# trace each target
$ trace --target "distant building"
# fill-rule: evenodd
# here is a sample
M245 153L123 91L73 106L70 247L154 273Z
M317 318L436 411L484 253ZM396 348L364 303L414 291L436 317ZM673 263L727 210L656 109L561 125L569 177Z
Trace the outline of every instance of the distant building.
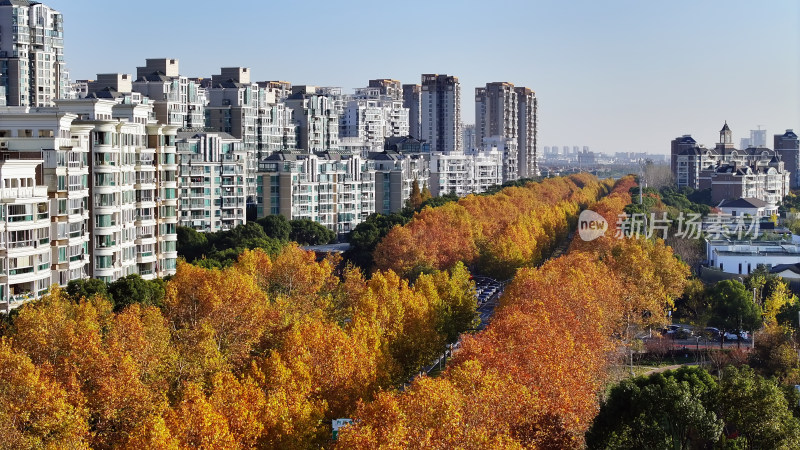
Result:
M774 148L776 152L784 162L787 171L791 173L790 187L793 189L800 188L800 142L797 135L790 128L783 134L774 135Z
M718 207L723 213L731 215L733 217L749 217L756 218L767 217L777 213L778 209L775 204L770 204L758 198L741 198L733 200L723 200Z
M240 139L223 132L178 132L176 146L179 165L178 177L179 187L179 209L178 224L198 231L213 232L232 229L246 223L246 160L247 154Z
M461 106L460 85L457 77L440 74L423 74L422 78L421 105L421 139L426 141L430 144L432 152L463 152L461 129Z
M2 0L0 4L0 87L4 88L6 104L10 106L54 106L56 100L66 97L70 89L69 78L64 57L63 28L63 17L61 13L42 3L25 0Z
M758 130L750 130L750 146L757 147L767 147L767 131L759 128Z
M409 110L409 135L417 139L421 139L421 132L420 128L421 120L421 86L416 84L402 84L403 96L403 106Z
M732 131L726 122L720 132L720 139L714 148L709 149L698 145L689 134L672 140L671 151L671 168L678 186L688 186L696 189L713 188L715 201L745 197L759 198L772 204L779 202L787 191L788 187L784 181L790 179L792 167L800 161L797 156L796 135L793 142L790 133L785 140L776 135L776 150L763 147L750 147L738 150L733 146ZM778 150L777 145L787 147L783 150Z
M476 133L476 129L474 124L462 124L462 140L465 151L470 151L478 149L477 138Z
M745 275L751 274L760 264L770 269L775 266L800 263L800 245L787 241L733 241L725 239L723 240L707 240L706 245L707 259L712 267L726 273Z
M259 180L263 194L263 203L259 209L263 215L279 214L290 220L297 219L306 219L314 221L339 234L345 234L351 231L371 214L375 212L375 171L372 163L364 160L359 155L341 155L324 152L313 154L303 154L283 152L277 152L259 162Z

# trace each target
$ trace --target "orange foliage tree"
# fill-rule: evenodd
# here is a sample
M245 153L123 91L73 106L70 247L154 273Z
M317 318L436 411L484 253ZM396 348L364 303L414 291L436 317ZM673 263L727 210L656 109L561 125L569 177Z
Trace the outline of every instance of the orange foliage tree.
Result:
M403 276L408 276L426 268L445 270L460 261L468 266L477 267L482 272L504 279L511 277L517 268L536 265L543 261L566 235L580 209L595 202L608 191L610 183L600 181L587 173L563 178L547 179L539 183L530 183L524 187L509 187L493 195L472 195L437 208L427 208L420 212L405 226L396 226L376 247L374 257L377 269L390 269Z

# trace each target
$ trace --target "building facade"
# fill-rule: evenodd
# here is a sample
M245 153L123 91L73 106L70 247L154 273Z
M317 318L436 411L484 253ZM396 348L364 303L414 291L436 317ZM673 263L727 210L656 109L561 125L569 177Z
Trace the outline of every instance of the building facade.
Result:
M375 211L375 171L372 164L357 155L342 155L325 152L314 154L279 152L259 162L259 177L263 194L263 214L281 214L289 220L306 219L317 222L340 235L348 233Z
M247 153L243 150L241 140L226 133L212 132L178 132L176 145L179 167L178 177L179 193L179 210L178 225L192 228L198 231L211 232L231 229L246 223L246 161Z
M787 171L791 172L790 188L795 189L800 188L800 142L797 135L792 129L787 129L784 134L774 135L774 148L776 152L784 162Z
M69 78L64 58L63 31L63 17L61 13L41 3L24 0L2 0L0 4L0 87L4 87L6 104L10 106L53 106L56 99L64 98L69 90Z
M461 107L460 84L457 77L440 74L423 74L422 78L421 95L421 118L420 133L421 139L426 141L430 144L432 152L459 152L463 151L461 128Z
M403 106L409 110L409 135L416 139L420 139L421 137L420 131L421 117L421 86L417 84L402 84L403 96Z

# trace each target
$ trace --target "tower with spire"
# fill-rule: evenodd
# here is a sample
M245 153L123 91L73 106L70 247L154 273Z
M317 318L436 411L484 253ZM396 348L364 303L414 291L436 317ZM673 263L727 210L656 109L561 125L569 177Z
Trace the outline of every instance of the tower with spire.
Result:
M726 147L732 147L732 133L726 120L723 127L720 131L720 139L719 143L724 145Z

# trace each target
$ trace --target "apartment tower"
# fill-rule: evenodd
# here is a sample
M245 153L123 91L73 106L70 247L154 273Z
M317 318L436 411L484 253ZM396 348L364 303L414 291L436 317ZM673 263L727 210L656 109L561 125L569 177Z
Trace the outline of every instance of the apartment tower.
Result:
M460 93L460 84L457 77L440 74L423 74L421 92L421 139L430 143L431 152L462 152Z

